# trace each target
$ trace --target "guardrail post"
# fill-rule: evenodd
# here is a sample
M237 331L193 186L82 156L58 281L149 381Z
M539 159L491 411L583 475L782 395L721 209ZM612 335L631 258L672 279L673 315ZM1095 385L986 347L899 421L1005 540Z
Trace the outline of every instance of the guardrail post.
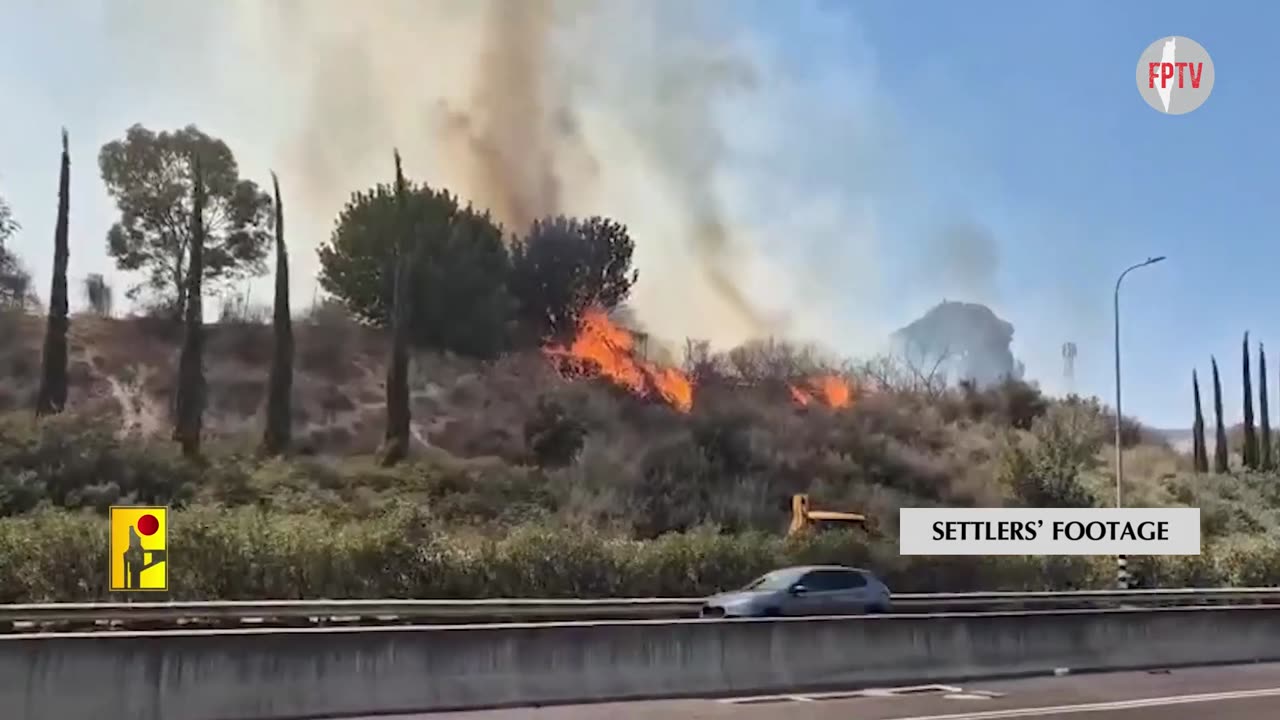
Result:
M1129 589L1129 575L1127 569L1127 559L1125 555L1117 555L1117 588L1123 591Z

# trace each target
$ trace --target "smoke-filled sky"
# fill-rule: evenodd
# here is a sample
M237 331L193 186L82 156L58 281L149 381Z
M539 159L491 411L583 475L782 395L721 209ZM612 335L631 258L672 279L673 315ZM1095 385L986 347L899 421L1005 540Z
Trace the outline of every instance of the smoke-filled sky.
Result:
M349 194L391 177L391 148L399 147L411 177L453 189L517 230L544 213L608 214L628 225L637 243L635 309L647 329L666 338L705 337L722 346L765 333L819 341L847 355L863 355L941 299L985 302L1015 326L1014 349L1031 376L1053 391L1064 391L1061 346L1077 343L1075 390L1111 399L1111 288L1119 270L1154 253L1171 260L1129 276L1124 291L1126 410L1160 426L1189 425L1189 373L1215 352L1224 368L1238 368L1239 336L1245 329L1280 348L1280 303L1269 290L1280 265L1280 245L1269 240L1280 155L1271 127L1277 99L1258 90L1277 10L1265 5L1210 9L1197 3L1005 3L676 0L53 0L43 3L0 0L0 190L24 228L13 244L44 290L50 268L60 126L70 130L72 165L72 279L107 272L121 292L137 278L114 272L105 252L105 232L116 216L97 173L97 150L135 122L166 130L192 123L230 143L245 175L267 185L270 170L280 173L294 266L294 304L305 307L315 295L315 252ZM1133 84L1136 60L1146 45L1171 32L1189 35L1210 50L1218 81L1206 106L1186 117L1161 116L1143 104ZM271 279L258 278L249 290L266 301ZM1237 393L1237 372L1226 373L1225 391Z

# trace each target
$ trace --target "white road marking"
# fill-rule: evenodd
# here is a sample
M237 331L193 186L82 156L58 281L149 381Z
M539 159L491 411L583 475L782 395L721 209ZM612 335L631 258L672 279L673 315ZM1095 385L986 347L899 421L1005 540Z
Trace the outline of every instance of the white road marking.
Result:
M1008 718L1017 718L1136 709L1174 705L1280 696L1280 687L1264 689L1178 696L1172 696L1083 704L982 711L901 718L896 720L1002 720Z
M942 685L923 685L919 686L909 686L893 688L874 688L861 691L860 695L868 697L893 697L910 694L933 693L955 693L962 692L961 688Z
M805 702L813 702L822 700L849 699L861 697L900 697L911 695L929 693L963 693L961 688L943 685L920 685L891 688L874 688L852 691L843 691L820 693L789 694L750 696L720 699L716 701L725 704L757 704L788 701Z
M749 704L790 701L793 696L787 695L762 695L760 696L751 696L720 699L716 702L727 704Z
M837 691L839 692L817 693L813 693L803 696L812 701L821 700L851 699L854 698L865 697L865 691Z

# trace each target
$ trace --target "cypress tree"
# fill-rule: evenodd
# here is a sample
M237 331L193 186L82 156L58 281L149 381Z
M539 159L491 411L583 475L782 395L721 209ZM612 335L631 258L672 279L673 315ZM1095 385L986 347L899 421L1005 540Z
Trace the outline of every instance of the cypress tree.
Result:
M396 170L395 191L397 206L397 245L393 267L391 333L386 385L386 427L382 463L385 467L394 465L406 457L408 452L411 416L409 403L407 334L408 330L407 263L406 254L412 232L407 211L407 189L401 166L401 159L397 150L394 157Z
M67 397L67 369L68 357L67 334L69 327L67 273L69 257L68 229L69 219L69 180L70 164L67 131L62 129L62 149L57 216L55 231L55 254L50 299L42 361L42 375L37 397L36 412L38 416L59 413L64 409Z
M1244 335L1242 351L1244 434L1243 464L1246 469L1256 469L1258 465L1258 445L1254 422L1253 407L1252 384L1250 365L1250 355L1248 345L1248 331Z
M1228 472L1229 468L1227 438L1224 422L1220 380L1216 359L1211 357L1213 377L1214 405L1216 420L1216 438L1214 458L1214 473L1224 474Z
M1193 370L1194 421L1193 428L1193 457L1195 473L1206 473L1208 469L1207 449L1199 386L1196 372Z
M203 353L203 316L202 299L204 224L205 189L199 156L193 155L192 166L194 176L191 244L186 286L187 298L185 306L185 336L180 358L176 405L176 421L173 439L180 442L184 456L194 458L199 456L206 388L202 365Z
M272 172L275 203L276 266L273 326L275 343L269 381L269 388L266 423L263 444L266 453L273 455L287 452L291 441L291 395L294 347L289 300L288 258L284 238L283 210L277 176Z
M1264 348L1260 342L1259 347L1259 405L1261 434L1260 443L1261 448L1260 467L1264 470L1271 470L1273 466L1273 461L1270 423L1269 418L1269 407L1266 362Z

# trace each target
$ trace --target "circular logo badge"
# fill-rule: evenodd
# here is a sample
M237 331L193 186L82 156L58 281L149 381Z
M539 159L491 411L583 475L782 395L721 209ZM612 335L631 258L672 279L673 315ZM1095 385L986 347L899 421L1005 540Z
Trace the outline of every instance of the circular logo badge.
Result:
M1204 47L1187 37L1172 36L1159 39L1146 48L1140 57L1137 69L1137 87L1144 100L1153 108L1162 113L1178 115L1188 113L1198 108L1207 100L1213 88L1215 76L1213 62Z

